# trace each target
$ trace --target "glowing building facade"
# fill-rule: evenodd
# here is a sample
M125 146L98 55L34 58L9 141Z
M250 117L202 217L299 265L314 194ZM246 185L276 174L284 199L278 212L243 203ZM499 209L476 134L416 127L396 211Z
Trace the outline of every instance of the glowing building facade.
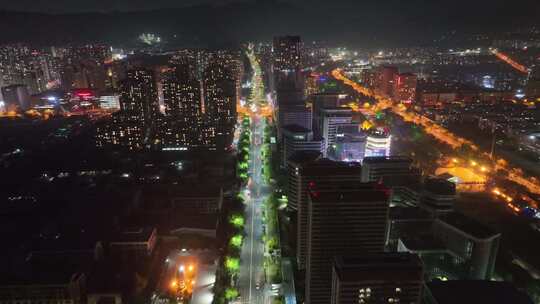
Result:
M391 135L381 131L375 131L367 136L365 153L365 157L385 157L390 156L391 142L392 138Z

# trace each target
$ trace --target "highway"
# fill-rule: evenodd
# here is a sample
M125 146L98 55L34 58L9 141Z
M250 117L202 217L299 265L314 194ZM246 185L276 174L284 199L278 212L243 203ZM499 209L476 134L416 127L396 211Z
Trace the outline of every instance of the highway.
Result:
M261 146L263 135L264 125L264 121L259 115L252 115L252 125L251 123L252 139L251 162L250 166L251 178L245 190L249 190L249 195L246 195L246 207L245 211L246 225L245 231L246 235L245 241L241 250L241 261L238 285L241 298L241 303L265 303L264 289L264 245L262 240L263 232L263 225L261 209L263 203L267 196L267 189L263 186L264 181L261 175L262 162L261 157Z
M494 49L490 52L494 55L499 59L512 67L516 70L524 74L528 74L529 73L529 69L523 65L517 62L508 55L496 49Z

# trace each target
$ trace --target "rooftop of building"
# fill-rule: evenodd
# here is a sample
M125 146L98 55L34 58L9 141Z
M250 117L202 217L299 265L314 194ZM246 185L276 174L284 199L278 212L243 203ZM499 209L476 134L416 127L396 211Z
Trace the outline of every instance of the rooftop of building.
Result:
M456 228L476 238L481 239L488 239L500 235L500 233L496 232L480 223L460 213L452 212L439 217L436 221L440 221Z
M343 116L347 117L348 116L352 116L352 109L349 107L322 107L321 109L320 107L320 112L324 112L328 114L338 115L339 116Z
M194 229L213 230L217 229L218 216L214 214L195 214L187 213L183 210L172 210L174 211L158 212L154 212L150 213L145 211L132 215L126 219L127 224L134 226L156 226L158 234L163 234L167 235L172 233L177 230L184 229Z
M87 291L89 295L95 293L100 294L104 293L108 294L115 293L121 293L127 289L124 283L123 285L122 282L123 276L119 274L116 265L114 265L114 259L106 262L96 264L87 276Z
M421 182L422 176L420 171L416 169L411 168L410 172L405 172L398 174L386 175L382 177L382 181L386 186L391 187L406 187L412 190L419 192L423 187Z
M325 158L323 159L318 159L314 161L303 164L302 169L302 175L311 176L330 176L345 175L358 176L359 179L361 175L362 166L358 163L352 162L345 162L333 161Z
M143 227L136 228L126 229L114 234L110 241L113 243L123 243L144 242L148 242L152 236L156 231L156 229L148 227L143 228Z
M164 184L160 184L146 185L143 190L143 198L150 198L158 196L172 198L176 199L179 198L210 197L220 197L222 193L221 187L215 185L188 183L183 183L185 184L174 186Z
M379 254L373 254L338 257L334 258L333 266L339 279L345 281L360 281L365 279L370 280L413 280L421 282L423 277L423 266L422 262L418 256L414 254L404 253L383 253Z
M430 213L425 210L421 208L415 207L406 207L397 206L389 208L389 219L392 220L432 220Z
M460 93L464 91L476 92L478 91L478 87L471 85L460 83L457 84L453 83L429 82L420 82L418 86L418 91L425 93Z
M322 157L322 153L318 151L306 150L300 150L302 151L297 151L292 155L290 156L288 161L291 163L300 164L308 162L311 162L319 159Z
M404 236L400 238L401 243L410 251L416 253L443 253L447 252L447 249L441 241L434 236L430 234L421 234L423 235L409 236Z
M377 184L369 183L364 184L359 184L358 188L354 190L330 191L314 191L310 192L310 198L313 203L331 203L344 202L348 203L363 202L383 202L387 205L389 194L389 190L381 186L381 189ZM365 185L365 189L361 187Z
M304 101L300 100L297 102L286 103L279 106L279 109L280 111L285 109L286 110L293 110L297 109L306 110L310 110L310 109L306 104Z
M451 196L456 194L456 184L452 182L445 178L427 178L424 183L424 186L425 190L434 194L441 195L447 195Z
M385 157L383 156L381 157L365 157L363 161L364 164L368 164L389 163L407 163L412 164L412 160L408 157L402 156L389 156Z
M287 125L282 127L282 128L284 132L295 133L300 133L307 134L312 132L312 131L306 128L299 125L291 124L292 125Z
M46 237L42 235L31 240L31 244L29 252L36 253L51 253L53 252L58 253L62 252L66 253L73 252L82 252L86 251L89 252L93 251L98 247L102 237L101 232L95 231L92 228L79 233L77 231L71 231L67 233L61 233L57 232L57 235Z
M364 133L357 131L353 131L351 132L345 132L341 135L336 138L336 143L339 144L343 145L350 144L354 144L357 146L356 147L360 148L359 144L360 145L364 145L366 141L366 136Z
M25 285L65 285L79 278L85 270L91 269L91 266L94 262L94 254L87 252L71 252L67 253L63 252L61 253L51 253L29 254L28 256L7 260L0 267L0 271L2 275L0 279L0 286Z
M335 97L337 98L338 96L343 94L344 93L336 92L318 92L320 93L311 94L311 97Z
M488 281L459 280L451 281L440 281L436 280L426 284L428 297L432 298L436 304L453 304L457 303L464 304L491 303L489 304L532 304L533 302L526 294L520 291L510 283L506 282Z

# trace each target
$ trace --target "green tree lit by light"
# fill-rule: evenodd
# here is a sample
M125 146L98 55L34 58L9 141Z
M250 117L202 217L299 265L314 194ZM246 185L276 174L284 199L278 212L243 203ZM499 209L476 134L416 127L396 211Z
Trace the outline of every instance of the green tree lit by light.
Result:
M240 266L240 262L238 258L230 257L226 257L225 260L225 266L229 273L238 273Z
M229 221L234 227L239 228L243 228L245 223L244 217L242 215L236 214L234 215L232 215Z
M230 245L234 247L239 248L242 246L243 239L242 235L236 235L232 237L230 241Z
M241 170L247 170L248 168L248 163L246 162L241 162L238 164L238 168Z
M266 246L271 250L278 248L278 242L276 237L270 237L266 242Z
M239 292L234 288L227 288L225 291L225 298L228 300L232 300L236 299L239 295Z

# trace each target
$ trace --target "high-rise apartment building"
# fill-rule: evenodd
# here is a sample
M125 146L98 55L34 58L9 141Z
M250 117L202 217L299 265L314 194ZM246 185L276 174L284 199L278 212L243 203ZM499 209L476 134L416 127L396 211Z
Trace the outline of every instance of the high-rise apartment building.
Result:
M29 94L28 89L25 85L9 85L11 86L2 87L1 90L5 108L6 112L13 111L17 112L18 111L27 111L30 107L30 98Z
M163 78L163 93L166 117L175 121L183 123L187 123L195 127L198 126L202 116L201 91L201 87L200 83L195 77L192 70L189 65L177 65L170 71L165 74Z
M211 62L203 73L204 101L202 110L209 122L214 123L220 136L228 137L232 136L232 132L236 119L236 83L231 71L224 66L221 62Z
M399 71L397 67L389 66L385 66L380 68L378 72L377 87L380 92L390 97L393 96L394 82L396 75L398 75Z
M536 97L540 96L540 65L536 65L531 68L527 81L526 92L525 92L527 96L532 97Z
M274 37L273 42L274 71L275 70L282 72L288 72L295 71L301 69L302 63L302 42L300 36L281 36L279 37Z
M120 100L120 111L114 114L111 121L107 124L102 125L97 128L96 137L96 143L97 147L114 146L124 147L131 150L138 150L143 148L148 141L158 121L159 111L158 97L155 79L153 70L137 67L127 71L125 79L121 81Z
M414 102L416 98L417 80L417 75L410 73L402 73L400 74L396 74L394 77L393 99L398 102L409 103Z
M145 129L138 119L136 117L120 111L112 114L112 119L109 123L98 125L96 132L96 146L101 148L111 146L121 147L130 150L139 150L144 148L145 134Z
M126 71L126 77L121 84L120 106L122 111L136 119L145 127L151 127L155 122L159 113L159 107L155 77L153 71L149 69L138 67Z

